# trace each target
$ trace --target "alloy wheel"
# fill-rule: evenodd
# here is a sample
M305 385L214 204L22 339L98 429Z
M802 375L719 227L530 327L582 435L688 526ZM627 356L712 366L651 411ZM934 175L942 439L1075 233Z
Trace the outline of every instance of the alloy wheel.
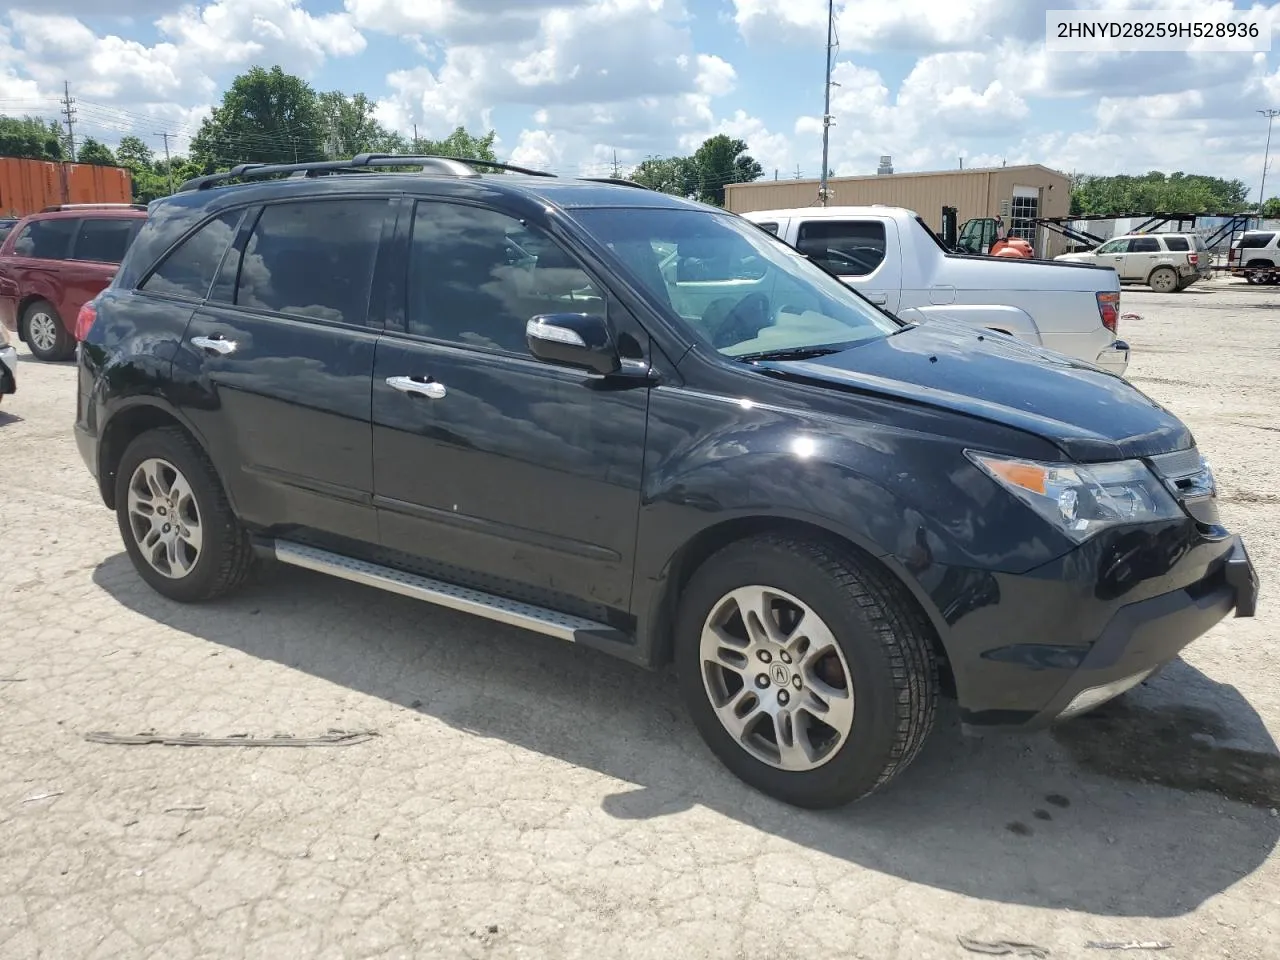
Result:
M129 481L127 510L130 529L143 557L154 570L170 579L180 579L188 575L199 560L203 543L201 519L191 486L179 470L167 461L159 458L151 458L140 462Z
M854 713L854 693L850 668L830 629L814 611L796 597L772 587L753 585L734 589L716 602L704 624L700 641L700 664L704 689L722 726L747 753L772 767L800 773L818 768L834 757L851 735Z

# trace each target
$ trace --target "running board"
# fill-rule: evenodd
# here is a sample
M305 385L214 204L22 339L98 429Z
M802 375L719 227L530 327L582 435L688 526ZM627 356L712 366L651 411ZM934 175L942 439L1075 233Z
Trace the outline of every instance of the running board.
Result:
M346 580L572 642L587 640L606 640L628 642L629 638L619 630L605 624L418 575L290 541L276 540L269 543L268 553L281 563L327 574Z

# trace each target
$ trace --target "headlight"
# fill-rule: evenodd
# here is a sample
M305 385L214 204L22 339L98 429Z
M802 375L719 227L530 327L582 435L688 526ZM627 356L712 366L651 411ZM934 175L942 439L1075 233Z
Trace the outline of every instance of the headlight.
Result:
M1033 510L1078 542L1083 542L1104 529L1115 526L1180 518L1185 516L1176 501L1143 462L1135 460L1083 465L1038 462L965 451L971 461Z

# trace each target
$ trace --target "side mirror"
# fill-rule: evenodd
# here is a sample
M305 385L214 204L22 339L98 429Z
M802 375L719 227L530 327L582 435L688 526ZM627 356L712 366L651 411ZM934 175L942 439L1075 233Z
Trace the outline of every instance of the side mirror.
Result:
M621 370L621 361L605 319L594 314L559 313L534 316L526 325L527 344L532 354L539 359L586 369L601 375L613 374Z

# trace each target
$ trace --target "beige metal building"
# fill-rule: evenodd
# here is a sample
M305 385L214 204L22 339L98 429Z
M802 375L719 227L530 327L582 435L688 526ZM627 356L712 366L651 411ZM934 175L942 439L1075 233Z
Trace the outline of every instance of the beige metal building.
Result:
M971 218L1002 217L1011 234L1031 240L1038 256L1053 256L1066 250L1066 243L1058 234L1026 222L1027 218L1067 216L1070 204L1070 181L1067 175L1038 164L917 173L886 173L866 176L830 178L831 205L865 205L878 204L905 207L918 213L935 232L940 231L943 206L956 206L958 225ZM736 213L813 206L818 198L819 180L762 180L750 183L729 184L726 188L726 208ZM891 169L888 157L882 159L882 169Z

